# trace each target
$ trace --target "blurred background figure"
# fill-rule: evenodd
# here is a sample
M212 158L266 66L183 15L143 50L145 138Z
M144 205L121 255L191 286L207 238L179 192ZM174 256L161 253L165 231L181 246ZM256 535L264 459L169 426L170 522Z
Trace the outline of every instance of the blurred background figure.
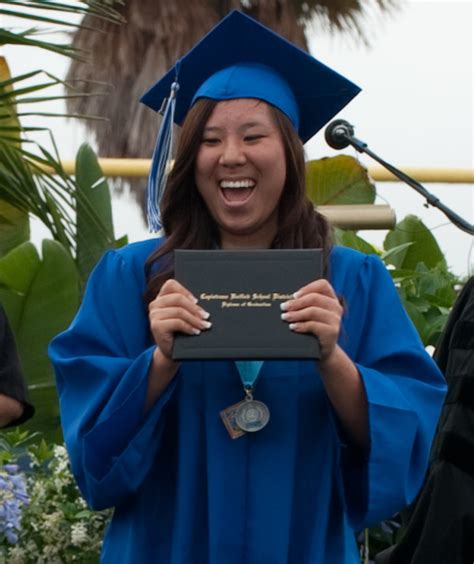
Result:
M34 415L34 407L27 401L27 389L21 368L13 334L3 307L0 304L0 427L5 427L22 424Z

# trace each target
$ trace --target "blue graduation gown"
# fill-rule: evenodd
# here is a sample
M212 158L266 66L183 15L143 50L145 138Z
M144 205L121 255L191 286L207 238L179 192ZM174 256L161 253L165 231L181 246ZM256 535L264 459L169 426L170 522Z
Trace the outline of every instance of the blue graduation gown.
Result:
M265 361L254 396L268 404L272 419L264 430L231 441L218 413L244 396L235 363L229 361L183 362L176 377L144 417L148 370L154 348L142 299L145 287L144 263L157 244L156 240L137 243L106 254L91 275L82 306L70 328L54 340L49 351L56 370L64 435L75 476L86 501L94 508L116 508L103 546L102 562L140 564L342 564L359 562L353 532L388 517L414 499L425 473L430 446L445 391L445 380L422 346L418 336L401 305L390 277L379 258L336 247L331 254L331 284L347 303L339 343L357 365L364 383L369 407L370 449L363 452L346 442L315 365L312 361Z

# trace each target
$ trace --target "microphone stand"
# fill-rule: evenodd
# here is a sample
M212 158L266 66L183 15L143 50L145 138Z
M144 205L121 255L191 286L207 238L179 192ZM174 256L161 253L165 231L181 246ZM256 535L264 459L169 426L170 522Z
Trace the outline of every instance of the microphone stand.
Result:
M346 128L341 127L337 129L337 137L344 138L346 142L355 148L358 152L367 154L402 181L409 185L426 199L427 205L431 205L437 208L448 217L449 220L460 229L474 236L474 225L469 223L444 204L435 196L428 191L418 182L392 165L385 161L368 148L367 144L353 136L353 128L350 124L346 124L350 127Z

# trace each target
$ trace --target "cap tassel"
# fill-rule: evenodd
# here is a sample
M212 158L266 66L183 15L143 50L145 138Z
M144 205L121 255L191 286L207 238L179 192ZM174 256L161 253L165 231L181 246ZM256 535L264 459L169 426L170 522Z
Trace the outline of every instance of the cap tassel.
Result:
M173 145L173 128L176 99L176 95L179 89L179 85L176 79L171 85L170 94L168 98L164 100L162 111L162 119L153 155L150 173L148 178L147 197L147 211L149 232L158 232L161 228L161 218L160 205L166 185L169 171L167 167L169 162L171 161Z

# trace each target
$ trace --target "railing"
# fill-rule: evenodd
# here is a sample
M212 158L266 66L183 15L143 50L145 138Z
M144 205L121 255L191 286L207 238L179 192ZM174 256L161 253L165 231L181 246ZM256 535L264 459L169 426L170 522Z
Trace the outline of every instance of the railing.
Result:
M395 226L396 218L394 210L389 205L332 205L330 206L319 206L318 210L326 216L333 225L348 229L390 229ZM474 184L474 169L426 168L419 168L407 167L401 169L419 182L448 184L452 183L463 184ZM147 159L121 159L106 158L98 159L103 172L106 177L147 177L151 161ZM400 181L389 172L380 166L368 166L368 173L373 180L379 182L398 182ZM74 174L75 164L73 160L66 160L62 162L65 171L70 174Z
M467 184L474 183L474 169L466 168L426 168L402 167L403 171L420 182L433 183L456 183ZM151 163L150 159L128 159L102 158L99 162L105 176L110 177L147 177ZM389 182L400 182L393 175L381 166L369 166L368 171L370 176L374 181ZM62 163L65 171L70 174L74 174L75 164L74 160L64 160Z

